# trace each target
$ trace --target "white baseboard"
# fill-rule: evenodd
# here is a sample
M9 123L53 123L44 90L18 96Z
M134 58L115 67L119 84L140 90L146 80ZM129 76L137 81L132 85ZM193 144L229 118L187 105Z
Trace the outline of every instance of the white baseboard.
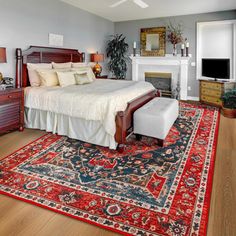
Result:
M188 95L187 100L195 101L199 101L200 100L199 97L195 97L189 96Z

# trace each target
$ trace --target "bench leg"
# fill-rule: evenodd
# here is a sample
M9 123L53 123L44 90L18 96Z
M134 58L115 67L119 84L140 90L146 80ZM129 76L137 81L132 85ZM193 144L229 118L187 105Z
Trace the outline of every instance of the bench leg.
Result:
M117 148L116 150L119 152L117 153L123 153L125 149L125 144L119 144L118 143Z
M164 140L158 139L158 146L163 147L164 145Z
M139 134L135 134L136 138L137 141L141 141L142 137L143 136Z

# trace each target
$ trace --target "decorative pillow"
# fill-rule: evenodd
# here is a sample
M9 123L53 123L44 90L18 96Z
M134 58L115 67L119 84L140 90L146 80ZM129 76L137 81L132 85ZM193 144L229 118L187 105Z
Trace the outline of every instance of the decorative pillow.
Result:
M52 65L54 69L60 69L71 68L72 66L72 62L62 63L56 63L52 62Z
M76 82L76 84L81 85L91 83L95 80L89 78L88 75L88 73L86 72L77 73L79 72L75 73L74 75Z
M51 64L41 63L34 63L36 64L31 63L27 63L28 74L29 76L30 85L33 87L35 87L40 86L41 82L40 77L36 70L39 69L52 69L52 64L50 63Z
M57 72L59 83L59 84L61 87L65 87L71 85L75 85L76 83L75 76L75 72L69 71L71 72Z
M72 63L72 68L76 68L85 67L87 66L87 63L82 62L78 62L76 63Z
M41 69L43 70L37 70L38 73L41 81L41 86L45 86L47 87L54 86L58 86L59 84L59 83L56 71L52 69L50 70L45 70Z
M84 72L85 73L86 72L89 78L90 79L95 80L96 78L91 67L87 66L84 67L72 68L72 72L73 71L79 72L77 73Z

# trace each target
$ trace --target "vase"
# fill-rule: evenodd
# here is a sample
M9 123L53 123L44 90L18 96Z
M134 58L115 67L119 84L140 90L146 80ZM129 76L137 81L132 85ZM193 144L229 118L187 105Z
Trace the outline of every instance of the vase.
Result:
M173 44L173 56L177 56L177 51L176 44Z

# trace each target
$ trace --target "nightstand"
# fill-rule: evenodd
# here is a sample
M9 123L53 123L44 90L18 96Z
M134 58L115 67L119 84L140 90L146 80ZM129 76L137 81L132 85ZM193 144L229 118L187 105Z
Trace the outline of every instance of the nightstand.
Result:
M13 89L0 90L0 134L11 131L12 130L18 129L23 132L24 126L24 93L23 89L17 89L13 88Z
M99 76L96 76L97 79L107 79L108 77L108 75L103 75Z

